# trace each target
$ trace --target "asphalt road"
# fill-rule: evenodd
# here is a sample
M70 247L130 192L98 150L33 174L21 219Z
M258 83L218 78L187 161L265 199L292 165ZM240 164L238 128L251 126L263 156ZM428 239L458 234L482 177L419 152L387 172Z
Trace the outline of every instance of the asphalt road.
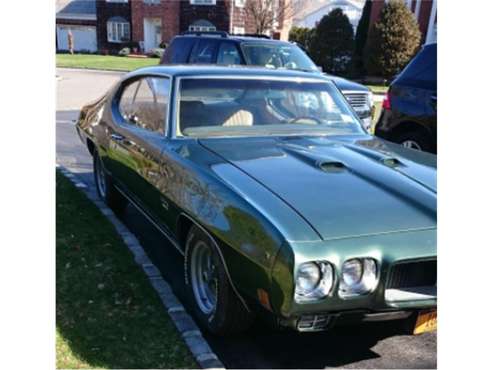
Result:
M418 336L405 335L391 323L375 323L358 326L336 328L330 332L301 334L289 331L273 331L258 323L245 334L234 338L222 339L206 335L207 340L226 367L231 368L329 368L333 367L354 368L436 368L437 362L436 356L437 342L436 333L429 333ZM58 78L56 126L57 164L68 166L89 186L94 186L92 170L92 158L80 141L75 131L74 123L83 104L99 97L109 86L120 78L120 73L111 73L58 69L57 74ZM122 218L127 227L134 233L152 260L172 286L175 293L187 305L184 297L182 258L176 251L133 207L129 206Z

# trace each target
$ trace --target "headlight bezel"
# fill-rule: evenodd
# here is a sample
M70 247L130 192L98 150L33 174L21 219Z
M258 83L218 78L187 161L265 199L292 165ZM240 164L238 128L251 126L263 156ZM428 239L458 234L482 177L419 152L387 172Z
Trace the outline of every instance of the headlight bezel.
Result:
M369 257L356 257L345 260L341 266L340 279L339 278L338 294L340 298L345 299L365 296L372 293L377 288L379 280L379 272L378 262L376 259ZM361 275L359 279L352 284L348 285L344 277L344 266L355 261L358 261L362 268Z
M333 294L336 280L336 274L334 266L329 261L308 261L298 265L294 278L294 299L296 303L300 304L317 302ZM301 269L306 266L317 267L319 279L313 288L309 291L299 289L298 281Z

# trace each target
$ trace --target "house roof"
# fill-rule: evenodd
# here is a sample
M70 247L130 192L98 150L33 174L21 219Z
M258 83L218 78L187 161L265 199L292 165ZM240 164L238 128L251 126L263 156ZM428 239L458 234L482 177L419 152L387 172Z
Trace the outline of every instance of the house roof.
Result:
M56 19L69 19L92 20L96 20L96 0L56 0Z

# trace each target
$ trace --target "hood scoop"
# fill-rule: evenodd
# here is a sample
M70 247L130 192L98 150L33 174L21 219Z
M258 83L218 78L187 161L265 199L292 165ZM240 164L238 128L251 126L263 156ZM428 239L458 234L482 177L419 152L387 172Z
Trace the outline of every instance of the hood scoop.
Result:
M401 166L403 166L403 163L399 160L397 158L391 157L384 157L386 158L382 158L381 161L384 165L391 168L395 168Z
M324 171L324 172L333 173L338 173L342 172L346 170L346 166L342 162L338 161L322 161L318 163L318 167Z

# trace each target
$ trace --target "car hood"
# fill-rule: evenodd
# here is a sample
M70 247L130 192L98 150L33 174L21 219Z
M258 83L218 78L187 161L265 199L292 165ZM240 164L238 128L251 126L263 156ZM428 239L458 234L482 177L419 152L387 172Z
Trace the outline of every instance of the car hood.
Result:
M327 77L331 79L338 88L342 91L352 91L367 92L371 91L367 87L361 84L355 82L335 76L326 74Z
M436 228L436 157L407 149L367 135L352 136L245 138L199 139L201 144L244 172L285 202L312 226L323 240L431 228Z

